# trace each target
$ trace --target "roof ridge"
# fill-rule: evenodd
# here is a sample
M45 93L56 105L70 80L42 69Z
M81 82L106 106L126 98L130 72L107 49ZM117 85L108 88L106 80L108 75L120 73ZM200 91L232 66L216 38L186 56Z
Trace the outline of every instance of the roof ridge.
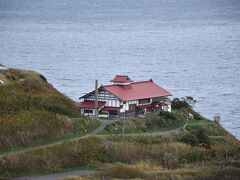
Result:
M104 87L118 86L127 86L133 84L142 83L149 82L153 82L153 81L151 78L150 80L138 81L134 82L136 81L132 82L130 82L130 83L125 85L117 84L101 85Z
M129 84L132 84L142 83L149 82L153 82L153 80L151 79L148 80L140 81L133 82Z
M118 76L129 77L127 76L129 75L117 74L119 75L115 75Z

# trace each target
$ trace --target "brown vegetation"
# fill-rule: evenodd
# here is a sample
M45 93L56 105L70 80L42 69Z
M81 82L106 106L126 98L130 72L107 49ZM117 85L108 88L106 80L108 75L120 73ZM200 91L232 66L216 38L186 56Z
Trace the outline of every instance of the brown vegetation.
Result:
M179 138L179 134L168 136L140 136L131 138L130 136L123 141L118 138L101 138L93 137L59 145L53 147L49 147L44 149L34 150L21 154L10 155L1 160L3 163L1 173L3 174L7 172L11 174L28 173L41 173L60 171L64 169L80 167L94 167L103 168L103 172L102 176L116 178L143 178L147 177L156 178L161 174L167 177L171 177L171 172L176 175L183 177L190 175L193 176L194 172L200 175L202 173L208 172L205 176L213 177L215 176L214 172L217 171L223 174L223 169L221 169L221 165L225 164L224 167L229 169L224 169L227 173L234 177L240 173L239 164L240 166L240 155L239 153L240 147L237 141L227 136L224 141L224 146L222 142L214 142L210 148L206 148L201 146L192 146L184 143L178 142ZM147 163L147 166L153 166L159 169L155 171L139 170L138 168L140 161L142 164ZM228 171L234 171L232 175ZM226 157L226 150L228 150L228 154ZM187 168L193 169L188 171Z
M118 178L123 179L132 178L155 179L237 179L240 175L240 145L238 141L214 122L210 122L193 111L186 103L176 99L173 105L174 112L181 113L180 119L183 119L182 114L192 113L196 121L189 122L187 128L188 132L182 132L165 136L155 135L144 135L134 136L128 135L123 139L119 136L111 136L102 138L92 137L64 143L14 154L13 153L0 158L0 175L7 177L18 174L29 174L53 172L74 168L83 167L93 167L101 169L102 173L85 178L102 178L109 179ZM1 147L13 146L19 144L28 144L40 139L45 140L54 136L60 136L81 126L76 125L70 117L74 117L78 115L78 109L74 102L63 96L48 84L45 78L35 73L16 70L8 70L5 75L10 81L0 87L0 114L1 112L0 123L4 125L0 127L0 142ZM149 128L156 127L163 127L170 122L163 123L166 119L173 118L177 119L176 114L164 114L165 118L153 117L142 121L147 121ZM137 122L133 124L136 130L143 127ZM74 179L83 179L76 177L70 177ZM144 129L147 125L144 123Z
M49 139L49 138L61 136L67 132L73 130L74 122L70 117L77 117L79 114L79 110L75 102L64 96L55 89L47 82L46 78L41 75L31 71L12 69L1 71L0 74L5 77L8 81L7 83L0 85L0 125L0 148L2 149L19 145L27 145L37 141Z

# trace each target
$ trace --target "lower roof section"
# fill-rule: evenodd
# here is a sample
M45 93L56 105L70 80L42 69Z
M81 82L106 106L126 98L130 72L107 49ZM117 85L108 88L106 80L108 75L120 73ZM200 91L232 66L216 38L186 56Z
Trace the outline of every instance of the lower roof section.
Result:
M95 109L95 101L87 100L84 101L79 104L80 109L81 108L84 108ZM98 101L98 109L100 109L104 107L106 103L105 101Z

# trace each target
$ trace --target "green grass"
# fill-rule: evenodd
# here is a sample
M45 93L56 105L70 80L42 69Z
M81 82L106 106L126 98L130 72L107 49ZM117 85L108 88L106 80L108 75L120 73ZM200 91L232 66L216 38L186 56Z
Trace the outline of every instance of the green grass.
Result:
M30 173L15 172L11 172L10 174L6 172L5 174L0 174L0 178L1 180L5 178L12 179L14 177L28 176L32 176L34 179L34 176L40 176L49 175L53 173L62 173L71 171L80 170L93 170L100 171L101 169L101 168L94 166L88 165L90 166L78 166L67 168L62 168L62 169L60 168L54 171L48 172L36 172L32 173L28 174Z
M29 149L43 145L49 145L60 142L63 142L71 139L80 137L85 135L92 131L98 127L99 127L100 123L101 122L89 119L81 119L79 120L75 120L76 122L75 129L71 132L69 132L59 137L53 137L45 140L39 141L34 142L29 145L18 145L13 147L3 148L0 151L0 155L4 155L5 153L14 152L21 150L25 150Z
M189 120L187 125L186 129L190 131L194 131L194 130L199 128L200 127L204 128L207 132L209 136L223 136L227 135L227 131L221 127L218 123L214 121L204 120L197 120L199 121L193 120Z
M80 110L76 103L56 90L52 85L47 82L46 78L39 74L32 71L13 69L0 72L0 77L5 79L6 83L0 86L0 128L0 149L4 149L19 146L27 146L33 144L37 141L43 141L60 137L73 131L74 129L75 123L71 118L80 116Z
M128 135L123 139L121 135L122 131L123 121L113 123L101 132L101 134L113 135L85 138L76 140L68 141L70 139L76 137L76 131L80 137L86 133L85 128L89 132L99 126L99 122L88 120L76 120L72 119L79 116L79 110L75 102L64 96L51 86L44 77L34 72L10 69L10 70L0 72L3 77L9 80L6 84L0 86L0 148L10 152L8 148L13 147L17 150L26 148L30 148L26 151L15 153L11 153L0 158L0 176L9 177L22 174L43 174L79 168L79 167L92 168L98 168L102 170L102 174L89 177L97 179L104 177L111 179L116 178L136 178L157 179L160 177L167 179L193 179L196 177L202 179L207 179L224 177L229 178L235 178L239 177L240 171L240 142L221 127L218 123L209 121L191 109L189 105L176 99L173 103L173 112L169 113L165 112L158 115L150 115L145 118L138 118L126 121L126 127L125 131ZM162 131L182 127L186 120L186 114L193 113L195 121L190 121L186 128L188 132L194 134L199 140L194 144L189 144L188 138L186 142L181 141L181 137L187 133L180 131L177 134L155 135L151 132ZM40 144L52 144L63 140L63 143L48 146L30 149ZM205 146L202 142L210 139L209 146Z
M191 146L182 142L178 142L178 138L181 134L163 136L154 136L150 135L146 136L129 136L123 139L125 141L118 137L99 138L95 137L80 139L78 141L68 142L54 146L41 149L36 149L23 153L10 155L4 158L5 162L0 171L0 175L6 175L6 170L11 174L22 174L20 173L30 174L56 172L78 167L93 167L103 169L103 174L107 173L110 178L117 178L117 174L112 174L108 172L113 172L111 166L117 163L121 163L122 164L120 169L124 169L130 166L134 168L139 166L139 162L146 163L146 166L150 166L144 171L140 169L144 176L148 178L158 176L162 173L173 173L178 174L186 167L191 168L200 173L204 173L206 169L218 169L221 164L229 168L229 171L233 171L235 176L239 171L240 158L239 151L240 147L236 140L226 137L227 141L227 145L220 142L216 143L210 148L206 148L199 146ZM138 172L130 169L126 174L128 179L134 174ZM230 151L229 155L225 158L226 148ZM212 172L206 175L209 176L213 176ZM160 169L156 171L154 169L159 167ZM181 173L187 175L186 171ZM153 170L148 172L148 168ZM141 178L137 174L136 177ZM114 172L118 170L115 168Z
M138 118L140 117L130 119L125 121L125 134L144 133L148 132L148 133L161 131L162 132L169 130L176 129L182 127L185 123L186 119L184 115L181 111L175 111L170 113L166 112L162 112L161 114L157 115L149 115L144 118ZM124 124L123 120L119 120L112 123L105 128L105 129L98 133L100 135L113 135L122 134L123 132L123 128Z

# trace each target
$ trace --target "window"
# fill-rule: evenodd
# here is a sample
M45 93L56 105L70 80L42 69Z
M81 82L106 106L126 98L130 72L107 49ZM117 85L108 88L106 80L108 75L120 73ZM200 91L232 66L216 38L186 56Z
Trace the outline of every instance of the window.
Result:
M100 111L100 113L98 114L103 115L108 115L108 112L106 111Z
M88 109L84 109L84 113L87 114L93 114L93 110Z
M150 99L140 99L139 102L139 104L145 104L150 103Z
M129 104L129 110L135 110L136 106L136 104Z
M117 116L118 115L118 111L109 111L109 115L112 116Z

